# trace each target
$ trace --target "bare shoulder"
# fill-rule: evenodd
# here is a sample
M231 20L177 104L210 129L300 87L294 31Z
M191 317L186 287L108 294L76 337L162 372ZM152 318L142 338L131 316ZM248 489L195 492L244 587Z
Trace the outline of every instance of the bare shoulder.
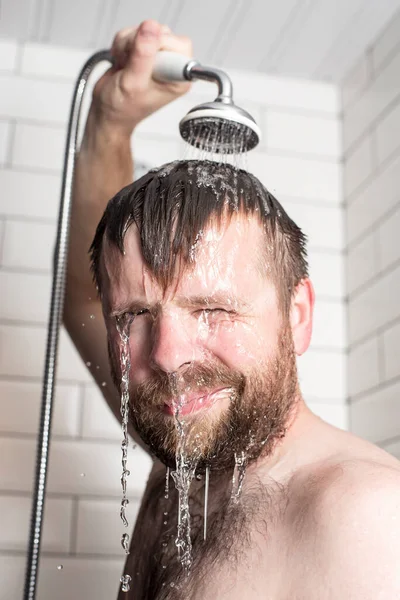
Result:
M316 565L315 576L321 586L328 585L330 592L329 598L350 598L356 600L378 598L385 600L400 598L400 464L383 461L355 458L348 458L319 469L310 480L309 492L303 491L308 501L307 507L302 513L301 528L296 530L301 534L301 546L305 556Z

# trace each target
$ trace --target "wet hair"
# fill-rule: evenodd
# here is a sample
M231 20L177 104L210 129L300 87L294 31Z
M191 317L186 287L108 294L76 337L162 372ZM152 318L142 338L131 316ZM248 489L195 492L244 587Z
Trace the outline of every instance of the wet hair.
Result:
M110 200L100 221L90 250L92 271L95 283L101 294L101 254L104 237L123 254L124 248L124 237L131 224L137 224L143 258L154 278L165 289L170 285L176 271L178 263L186 267L195 262L195 249L204 231L212 220L221 223L222 219L236 214L255 215L265 231L265 247L267 259L264 264L276 286L281 307L288 313L293 292L300 281L308 276L306 237L298 226L293 222L273 195L252 174L231 165L202 160L186 160L173 162L152 170L133 183L125 187Z

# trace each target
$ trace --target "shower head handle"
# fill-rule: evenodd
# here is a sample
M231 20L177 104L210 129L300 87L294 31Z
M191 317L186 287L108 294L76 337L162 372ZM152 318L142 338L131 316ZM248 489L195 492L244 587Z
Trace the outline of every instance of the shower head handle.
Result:
M218 87L218 95L215 101L229 104L233 102L233 90L232 83L228 75L223 71L217 68L204 66L195 60L171 51L159 51L156 56L153 72L153 78L162 82L181 81L204 80L211 82L216 83Z

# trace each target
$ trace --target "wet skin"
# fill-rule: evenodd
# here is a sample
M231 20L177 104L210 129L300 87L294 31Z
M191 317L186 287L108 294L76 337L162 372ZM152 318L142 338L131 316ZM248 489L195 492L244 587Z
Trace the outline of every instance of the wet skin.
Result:
M219 533L204 543L200 536L203 502L203 482L193 482L193 546L194 564L189 580L180 581L180 571L172 538L163 548L165 500L162 493L166 468L156 460L148 483L135 529L125 571L132 575L132 590L128 595L121 592L120 599L190 598L203 600L257 598L276 600L375 599L382 579L391 587L384 599L391 600L400 589L400 580L393 581L390 557L381 558L388 550L377 534L374 517L378 507L390 503L386 490L391 490L390 499L400 497L400 468L397 460L371 444L325 423L313 414L298 394L285 437L275 446L272 453L251 464L247 471L241 501L242 511L227 512L231 474L212 475L209 505L209 528ZM111 344L118 346L113 317L125 311L144 311L135 322L131 333L132 389L151 376L154 371L177 372L191 362L216 358L230 368L240 368L244 372L253 369L274 353L281 319L274 285L261 271L256 248L261 242L261 231L257 222L238 218L221 230L213 231L200 250L193 270L183 274L165 295L148 272L141 258L137 233L133 228L127 233L124 256L105 246L103 270L105 283L104 312ZM290 322L295 352L300 355L308 348L311 334L313 296L311 284L307 281L300 285L293 298ZM177 494L171 492L167 511L170 516L170 534L174 537L177 509ZM225 409L223 400L198 411L212 410L216 419ZM361 527L356 518L361 509L368 527ZM369 547L373 530L375 550ZM248 239L255 240L250 250Z

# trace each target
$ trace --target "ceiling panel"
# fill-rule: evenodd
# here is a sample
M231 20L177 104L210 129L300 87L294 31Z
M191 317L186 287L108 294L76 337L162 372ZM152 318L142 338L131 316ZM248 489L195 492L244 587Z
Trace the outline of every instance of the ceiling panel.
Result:
M65 45L81 47L87 47L91 44L95 30L98 25L99 19L103 5L103 0L70 0L67 2L64 0L52 0L49 8L51 16L49 20L49 29L45 39L51 43L59 45Z
M0 36L5 37L10 37L23 40L28 38L30 26L32 5L31 0L2 0L0 4Z
M286 46L285 52L281 56L277 62L276 68L297 76L303 76L311 70L315 71L323 58L330 49L332 42L342 31L346 27L346 23L357 13L364 4L364 0L335 0L319 0L312 11L307 15L307 19L292 37L290 45Z
M109 22L109 26L105 32L106 38L103 43L113 38L114 34L120 29L131 26L139 25L143 21L147 19L154 19L164 23L174 17L175 12L180 6L182 0L114 0L115 8Z
M318 0L298 0L283 26L280 30L275 42L263 57L259 64L259 70L263 72L267 71L272 72L278 71L277 65L280 59L285 53L287 48L292 46L292 41L295 36L297 31L301 30L315 6Z
M138 24L145 19L153 18L169 25L178 33L188 35L193 39L195 55L202 62L232 68L333 81L340 80L368 46L375 40L400 7L400 0L202 0L198 2L187 0L0 0L0 36L16 38L21 41L37 41L81 48L96 48L109 47L116 32L121 28Z
M315 71L309 73L311 77L334 81L340 80L344 76L366 48L371 44L397 11L399 10L400 4L399 0L379 0L379 2L371 2L364 0L364 4L358 13L348 20L340 35L333 40L330 50L322 59L320 64Z
M185 2L175 16L175 20L169 24L177 34L190 36L193 42L194 55L200 62L207 63L213 61L213 50L222 32L224 32L231 14L239 4L233 0L203 0L200 2Z
M263 57L276 40L282 27L296 6L296 0L284 0L274 3L273 19L271 19L271 5L263 0L250 0L246 4L243 12L226 33L223 46L218 57L222 64L239 68L247 68L251 65L252 70L257 70Z

